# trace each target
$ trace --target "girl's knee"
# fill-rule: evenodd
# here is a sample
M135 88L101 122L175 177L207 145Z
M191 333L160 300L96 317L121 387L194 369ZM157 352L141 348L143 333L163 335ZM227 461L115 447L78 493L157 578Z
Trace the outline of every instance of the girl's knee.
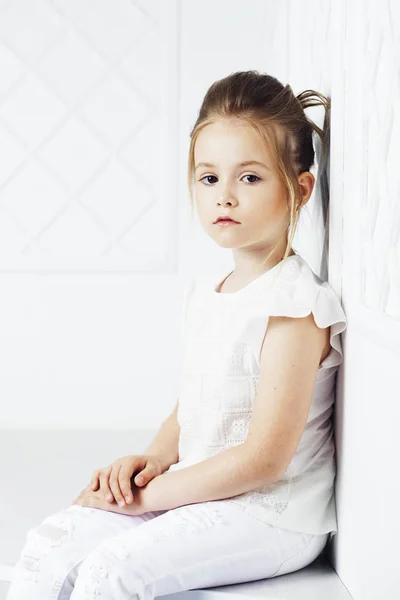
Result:
M71 552L71 540L74 527L75 510L65 509L57 513L49 516L44 519L41 524L28 530L26 540L18 561L15 567L15 576L24 580L29 581L37 582L40 574L46 564L51 563L53 567L63 566L63 563L68 563Z
M145 576L138 575L145 572L139 562L140 551L130 552L127 547L123 545L118 548L105 543L100 545L89 554L80 565L79 573L75 582L73 599L105 597L111 600L118 599L118 600L150 597L146 590ZM135 559L127 564L126 560L132 558L132 554Z

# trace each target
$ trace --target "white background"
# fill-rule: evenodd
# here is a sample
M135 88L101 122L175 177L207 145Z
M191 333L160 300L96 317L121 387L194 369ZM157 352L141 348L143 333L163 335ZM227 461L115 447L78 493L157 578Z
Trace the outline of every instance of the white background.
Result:
M230 251L218 247L191 218L186 184L189 135L205 92L212 82L238 70L257 69L290 84L295 94L311 88L332 98L330 177L329 281L342 300L350 324L342 340L346 358L339 371L335 420L338 472L336 488L339 532L332 544L332 564L355 600L395 599L399 590L398 545L400 530L398 512L398 374L400 363L400 209L398 164L400 129L400 8L394 1L227 1L124 0L98 1L3 0L0 5L0 391L2 406L0 429L63 429L156 430L175 404L179 389L182 290L186 277L231 267ZM319 271L322 232L317 189L305 211L294 247ZM324 111L310 108L306 113L321 126Z

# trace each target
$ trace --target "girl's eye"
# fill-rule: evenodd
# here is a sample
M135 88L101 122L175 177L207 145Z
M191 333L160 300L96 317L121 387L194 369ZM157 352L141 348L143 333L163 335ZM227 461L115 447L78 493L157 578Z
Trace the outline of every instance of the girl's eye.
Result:
M257 182L262 179L260 177L251 174L243 176L246 177L252 177L257 179L258 181L255 181L249 182L247 183L251 184L249 185L259 183ZM198 181L203 182L203 184L207 186L211 186L213 184L208 183L207 185L203 180L204 180L215 177L216 176L205 176Z
M258 179L256 180L260 180L262 179L257 176L250 174L248 175L243 176L246 177L252 177ZM254 181L252 182L247 182L250 183L256 183L259 181Z

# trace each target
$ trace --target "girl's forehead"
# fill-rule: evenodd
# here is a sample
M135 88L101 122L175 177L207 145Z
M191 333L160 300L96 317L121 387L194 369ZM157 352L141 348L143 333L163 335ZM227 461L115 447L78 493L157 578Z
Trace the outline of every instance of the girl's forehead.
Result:
M221 128L218 122L208 125L199 133L194 146L194 155L196 168L201 163L208 163L204 166L218 166L219 162L240 164L251 160L258 161L263 164L268 165L271 154L265 139L262 138L259 133L248 125L230 127L224 124Z

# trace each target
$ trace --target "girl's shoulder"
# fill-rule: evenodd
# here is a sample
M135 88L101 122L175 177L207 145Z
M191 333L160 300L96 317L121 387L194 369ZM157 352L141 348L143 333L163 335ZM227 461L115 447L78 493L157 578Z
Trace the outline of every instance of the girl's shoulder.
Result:
M347 319L339 297L328 281L323 280L312 270L307 261L297 254L296 258L285 266L274 281L272 293L268 295L268 306L267 311L269 316L305 317L312 313L317 326L321 328L330 327L330 342L332 349L329 355L322 363L323 368L338 366L342 361L343 357L340 335L347 327Z
M312 311L318 322L327 322L339 317L347 324L346 316L343 310L339 296L328 282L321 279L312 269L306 260L297 254L292 261L288 262L278 274L274 282L270 296L272 309L284 316L301 316L306 311ZM324 327L328 325L318 325Z

